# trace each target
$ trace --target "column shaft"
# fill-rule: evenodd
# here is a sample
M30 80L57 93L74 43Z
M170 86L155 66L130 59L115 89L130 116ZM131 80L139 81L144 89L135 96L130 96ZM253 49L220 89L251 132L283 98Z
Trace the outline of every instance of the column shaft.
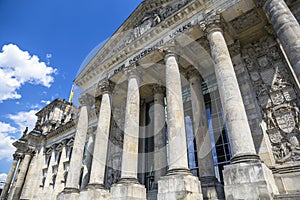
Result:
M200 177L205 176L214 176L214 166L212 154L212 147L208 127L208 123L207 119L204 98L202 92L202 79L196 70L192 70L189 76L189 80L191 92L191 97L193 117L193 129L196 142L197 154L198 159L199 173Z
M109 136L110 127L111 115L111 103L110 94L106 93L104 93L102 97L101 108L100 106L100 111L97 128L93 154L93 158L91 171L90 184L103 186L104 182L105 170L107 157L107 153Z
M78 121L77 128L75 135L74 143L72 152L72 156L70 162L70 166L68 172L67 180L65 190L67 189L75 191L78 191L78 187L79 183L81 169L82 167L83 151L85 146L88 127L88 114L87 105L82 105L81 110L80 108L80 113Z
M185 127L182 94L181 79L176 57L173 53L167 53L165 60L166 62L166 85L167 107L167 123L168 127L169 157L169 171L180 169L187 170L188 168L187 148Z
M1 200L7 199L6 198L7 194L11 184L13 178L14 172L15 174L17 164L19 159L19 157L16 157L14 154L14 159L12 163L12 165L8 174L7 179L6 177L6 182L1 194Z
M250 154L251 155L257 158L256 152L254 146L250 128L248 122L246 113L237 80L233 66L225 40L222 33L220 29L215 29L208 34L208 38L210 43L212 57L214 62L215 73L217 81L219 91L227 129L229 133L229 137L233 159L234 158L242 157L246 155L249 159Z
M123 149L122 162L122 166L121 179L137 179L138 165L138 149L139 129L140 105L139 82L139 78L137 74L135 74L134 69L129 71L128 88L127 92L126 111L125 115L124 138Z
M165 122L165 118L164 97L164 90L161 88L154 88L154 171L155 169L154 180L154 181L156 185L160 177L164 176L166 174L167 164L166 143Z
M21 195L22 189L25 179L26 175L30 162L31 158L31 154L27 153L26 153L23 159L21 164L19 174L18 172L16 179L17 177L17 182L16 182L14 194L13 193L12 199L19 199L20 195Z
M300 27L298 22L286 4L284 0L267 0L263 7L272 24L275 31L291 64L292 65L297 76L300 81Z

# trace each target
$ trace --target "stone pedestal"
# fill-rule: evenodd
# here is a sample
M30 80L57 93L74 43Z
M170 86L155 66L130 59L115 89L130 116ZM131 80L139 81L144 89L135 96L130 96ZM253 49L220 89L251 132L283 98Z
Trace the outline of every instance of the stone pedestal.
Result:
M95 200L102 199L100 200L110 199L110 195L111 196L109 191L103 188L100 188L88 186L87 189L84 190L80 192L80 195L79 200L87 200L87 199L91 200Z
M146 200L146 190L145 186L138 183L139 182L123 181L118 182L120 183L114 184L111 188L111 199L114 200Z
M278 194L278 190L273 177L272 171L265 166L265 164L258 162L254 162L252 163L240 163L228 165L224 167L223 174L224 174L225 194L226 199L230 200L239 199L273 199L274 195Z
M79 195L79 190L73 189L71 189L65 188L63 192L59 193L57 197L57 200L79 200L80 194Z
M205 177L200 177L203 199L216 200L221 200L225 199L224 190L224 186L217 180L215 176L209 176Z
M161 178L158 182L158 200L178 200L176 199L185 200L198 200L203 199L200 184L200 182L198 178L190 174L171 174L173 175L168 175Z

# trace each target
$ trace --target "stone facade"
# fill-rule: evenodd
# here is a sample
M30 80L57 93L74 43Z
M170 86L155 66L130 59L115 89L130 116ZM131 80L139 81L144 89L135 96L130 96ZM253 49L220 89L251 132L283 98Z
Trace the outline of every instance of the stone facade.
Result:
M213 0L209 1L195 0L145 0L138 7L76 77L75 82L83 91L79 100L81 106L77 106L58 98L37 113L38 118L35 128L31 131L25 130L23 136L13 145L17 147L11 169L1 195L1 199L108 199L114 200L137 199L162 200L183 199L187 200L202 199L300 199L300 103L299 99L300 55L300 34L299 19L300 1L268 0Z

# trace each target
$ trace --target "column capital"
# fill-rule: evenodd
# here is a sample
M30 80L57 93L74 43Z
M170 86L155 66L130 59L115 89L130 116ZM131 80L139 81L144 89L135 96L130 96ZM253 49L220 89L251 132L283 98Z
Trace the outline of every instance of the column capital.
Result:
M84 95L83 93L79 99L79 101L82 106L86 106L91 105L93 104L94 98L92 97L93 96L87 93L84 93Z
M200 22L200 27L207 35L211 33L216 31L220 31L223 32L224 26L224 24L220 13L218 11L213 15L209 16L204 20Z
M98 90L99 90L101 94L105 94L106 93L111 94L114 88L115 85L116 84L111 81L107 79L105 79L101 81L98 84Z
M187 69L187 70L185 74L187 79L190 80L190 79L195 77L198 78L202 79L202 78L199 72L195 67L191 66Z
M157 84L156 84L152 86L152 91L154 95L157 94L165 94L166 90L164 86Z
M26 150L25 154L28 155L34 155L36 152L36 148L34 147L27 147Z
M17 160L23 157L24 155L20 153L17 153L17 152L13 154L13 160Z
M138 68L139 65L136 63L134 63L132 64L126 68L124 70L125 73L128 77L128 79L135 78L139 78L141 76L141 72Z

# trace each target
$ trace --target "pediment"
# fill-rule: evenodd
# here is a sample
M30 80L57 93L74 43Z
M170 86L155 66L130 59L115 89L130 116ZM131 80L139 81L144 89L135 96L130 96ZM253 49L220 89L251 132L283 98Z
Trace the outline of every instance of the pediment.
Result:
M133 43L140 38L145 35L150 29L160 25L169 17L187 5L196 0L145 0L139 5L112 36L96 54L93 58L87 65L83 71L82 69L82 75L89 71L89 68L93 65L100 65L106 61L110 59L118 53L124 51L125 48L132 45L134 47Z
M103 60L120 51L132 43L138 38L142 36L150 29L158 25L170 16L185 6L194 0L159 0L161 1L153 0L146 0L141 3L138 7L128 18L107 43L104 47L109 46L110 48L110 52L103 56ZM102 53L100 49L100 53Z

